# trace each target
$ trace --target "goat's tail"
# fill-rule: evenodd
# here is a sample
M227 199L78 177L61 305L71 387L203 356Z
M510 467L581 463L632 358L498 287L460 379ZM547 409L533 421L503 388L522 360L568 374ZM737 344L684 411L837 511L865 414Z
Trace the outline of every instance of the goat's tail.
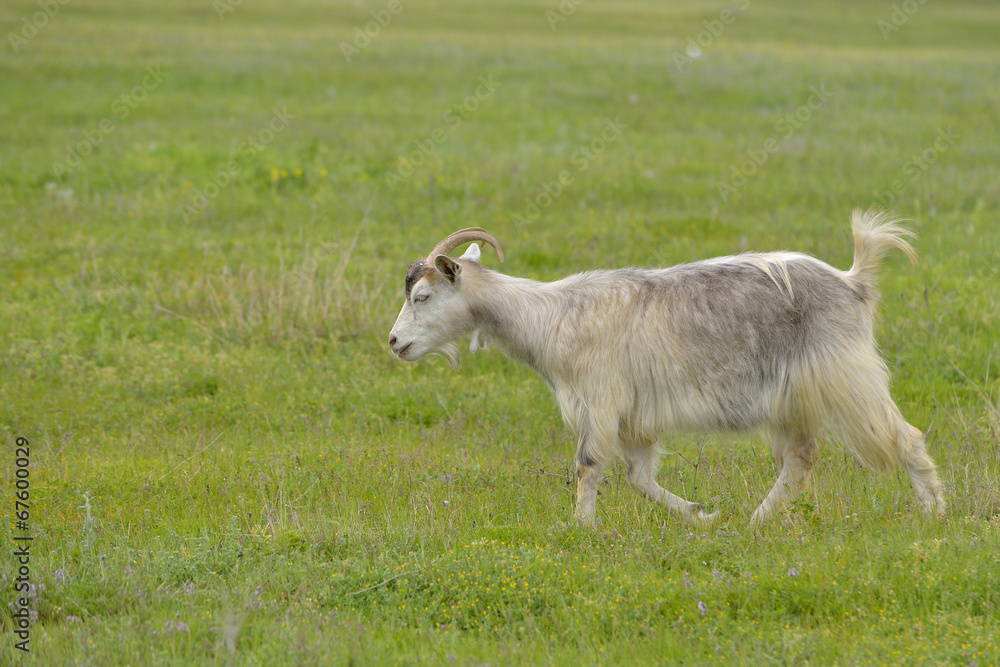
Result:
M881 261L891 248L897 248L907 255L913 265L917 263L917 254L905 237L914 238L914 233L899 225L901 220L890 215L887 211L875 209L864 211L857 209L852 214L852 228L855 246L854 263L847 276L859 286L866 301L877 297L877 274Z

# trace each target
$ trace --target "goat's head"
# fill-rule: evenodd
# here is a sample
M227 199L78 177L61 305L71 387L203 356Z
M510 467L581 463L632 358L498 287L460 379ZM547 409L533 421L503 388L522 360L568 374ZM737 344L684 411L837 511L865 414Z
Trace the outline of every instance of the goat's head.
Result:
M415 262L408 267L405 282L405 302L389 335L389 347L395 355L406 361L416 361L430 352L444 356L453 365L457 364L459 354L451 342L471 330L471 319L468 302L463 293L462 268L464 262L478 263L481 255L480 248L475 242L457 261L447 255L459 245L472 241L488 243L495 249L501 262L504 258L502 247L496 239L481 228L467 228L451 234L437 245L426 258Z

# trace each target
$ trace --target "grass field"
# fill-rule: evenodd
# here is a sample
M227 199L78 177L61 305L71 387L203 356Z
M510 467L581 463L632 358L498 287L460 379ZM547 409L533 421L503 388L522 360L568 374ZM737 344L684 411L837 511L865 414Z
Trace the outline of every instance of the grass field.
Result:
M998 664L1000 649L1000 7L991 2L602 1L458 3L179 0L159 2L9 0L0 11L0 315L0 498L4 519L0 532L0 663L45 665L336 664ZM600 485L598 530L574 524L573 442L543 381L494 350L465 356L457 373L437 357L411 366L390 357L385 340L402 301L404 267L454 229L479 224L498 236L506 250L505 272L545 280L596 267L667 265L750 249L806 251L844 269L851 263L850 211L879 203L912 220L922 261L916 269L895 255L884 264L880 342L894 377L894 395L908 420L924 430L948 492L949 514L932 523L919 516L905 473L880 475L860 469L834 442L827 445L807 493L757 535L747 522L776 477L767 444L757 435L668 437L659 478L666 487L723 513L711 530L695 530L630 491L618 464ZM30 654L16 649L15 471L15 438L30 440Z

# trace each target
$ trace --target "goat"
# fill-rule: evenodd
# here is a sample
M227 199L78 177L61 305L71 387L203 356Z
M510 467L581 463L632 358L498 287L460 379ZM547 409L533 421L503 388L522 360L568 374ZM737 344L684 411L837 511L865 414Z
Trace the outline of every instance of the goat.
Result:
M471 331L473 350L483 336L538 373L553 390L565 421L578 438L576 517L586 524L595 522L597 483L604 468L616 455L624 458L629 483L640 493L695 523L711 522L717 515L662 488L656 481L660 435L675 431L742 432L758 430L768 437L780 476L751 518L754 525L764 521L801 491L819 454L817 438L831 432L855 458L870 469L888 471L900 463L907 470L923 513L942 515L946 506L933 460L927 455L923 433L906 422L890 396L888 368L877 352L873 332L878 296L876 281L881 258L894 247L916 262L916 253L904 237L913 235L883 211L853 213L854 265L843 272L811 256L794 252L747 253L658 269L623 269L586 272L548 283L513 277L484 268L477 242L490 244L504 262L500 242L479 227L452 233L406 271L404 304L389 335L389 348L400 360L415 361L429 353L439 353L456 366L459 354L452 342ZM458 260L447 255L459 245L474 241Z

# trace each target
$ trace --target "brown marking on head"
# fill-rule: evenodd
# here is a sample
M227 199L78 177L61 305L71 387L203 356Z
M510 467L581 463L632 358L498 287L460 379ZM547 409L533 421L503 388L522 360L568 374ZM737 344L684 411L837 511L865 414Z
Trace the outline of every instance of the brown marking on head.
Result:
M423 277L435 271L433 265L427 263L425 259L414 261L407 269L405 281L405 295L407 300L409 300L413 286Z

